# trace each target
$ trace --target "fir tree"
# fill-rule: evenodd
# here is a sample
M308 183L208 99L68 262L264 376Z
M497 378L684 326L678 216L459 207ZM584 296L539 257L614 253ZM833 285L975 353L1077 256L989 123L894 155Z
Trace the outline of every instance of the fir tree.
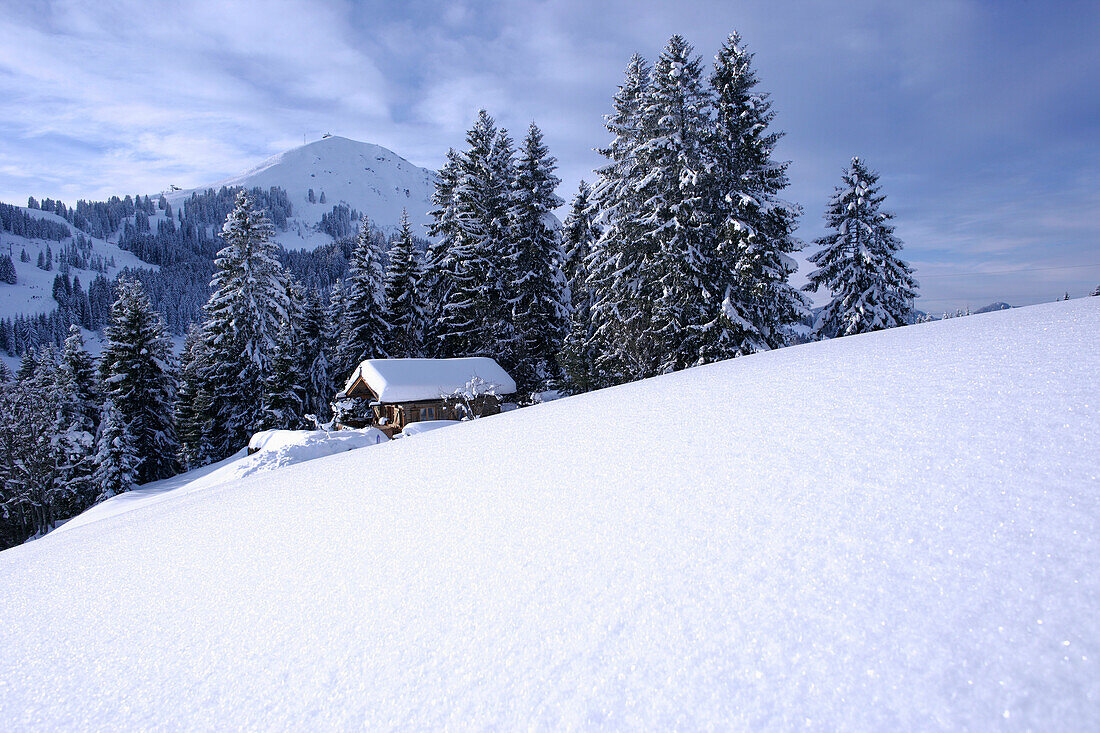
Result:
M71 515L74 496L71 487L62 479L61 468L65 464L64 446L56 434L58 396L56 356L47 351L35 354L29 351L24 357L18 380L0 387L0 509L0 516L17 525L6 541L11 544L22 542L30 536L40 536L51 530L58 520Z
M708 361L786 346L788 326L801 318L808 304L804 296L788 282L797 265L789 255L804 246L793 235L799 208L778 197L788 185L787 165L772 160L773 149L783 133L768 129L774 117L768 95L756 91L758 81L752 66L753 55L743 48L739 34L729 36L716 58L710 82L715 98L716 124L710 154L714 179L713 220L720 237L714 259L713 290L722 299L719 311L707 329Z
M277 347L273 360L266 374L263 404L263 428L268 429L298 429L303 427L303 390L299 370L301 357L294 342L294 335L289 322L284 322L280 328L277 338Z
M139 467L143 461L139 458L135 438L129 427L128 420L110 397L104 402L102 423L97 442L96 462L97 466L93 477L94 483L100 490L96 501L102 501L113 496L132 490L139 482Z
M599 386L595 365L598 354L595 349L596 342L592 316L592 297L588 280L589 275L588 266L594 243L599 238L599 231L592 220L591 189L582 179L562 231L563 253L563 272L567 280L570 309L570 325L559 360L565 376L567 390L575 394L589 391Z
M213 401L216 457L225 457L238 450L261 425L265 377L274 357L280 325L290 317L290 279L279 259L279 250L272 238L274 228L263 211L255 207L248 195L242 191L222 230L226 246L218 253L211 288L213 292L204 309L206 316L203 331L209 362L203 370Z
M206 377L210 364L209 348L203 337L202 328L196 323L189 329L182 349L176 420L177 431L184 468L188 470L208 464L217 458L218 452L213 442L215 435L214 423L216 418L213 407L213 386Z
M385 311L383 256L380 242L370 229L367 221L364 217L360 222L360 229L343 293L344 312L336 360L336 372L339 378L346 378L363 360L387 357L386 346L389 336L389 325Z
M609 160L599 171L592 195L600 236L593 244L589 259L588 289L592 302L592 340L586 349L599 354L595 367L596 382L600 387L639 378L658 357L656 345L646 342L645 335L651 319L652 294L644 287L655 266L653 255L642 248L641 223L642 209L636 186L645 174L637 152L645 136L643 106L649 85L650 69L644 58L635 54L628 65L625 79L613 101L614 111L607 119L606 127L613 137L611 143L599 152Z
M425 312L421 290L422 270L419 253L414 244L407 211L403 209L400 232L388 251L390 263L385 278L385 298L390 328L390 340L386 351L395 358L424 356L423 344Z
M328 340L331 328L327 320L326 310L317 291L310 291L306 300L299 332L300 373L305 376L302 381L303 393L303 413L314 415L324 422L330 416L329 405L334 393L332 369L330 365Z
M559 180L554 174L556 159L550 155L539 128L533 122L525 139L521 156L516 167L516 179L511 217L514 248L509 267L512 273L512 315L516 337L516 350L514 374L519 392L533 392L561 385L561 374L557 360L568 326L569 305L567 288L562 270L563 255L558 235L548 223L551 212L563 203L555 193Z
M16 270L14 264L10 255L3 255L0 259L0 282L13 285L18 283L18 279Z
M449 357L481 355L494 357L506 368L513 368L514 332L512 328L508 265L513 246L510 236L511 187L515 178L512 141L505 131L497 129L492 118L483 109L467 135L468 150L459 156L454 186L450 227L454 233L437 277L447 279L445 300L440 303L437 326L440 355Z
M494 357L508 369L512 367L515 343L511 319L508 264L513 247L510 237L511 188L515 179L514 148L506 131L497 129L494 120L482 109L466 137L467 150L459 156L453 196L453 239L439 275L449 280L447 296L440 305L438 328L441 354L445 357L469 357L474 354Z
M137 479L142 483L169 477L178 471L178 445L174 426L175 392L171 345L161 317L152 308L139 282L126 278L119 278L117 286L118 296L112 308L110 325L106 329L107 343L99 366L106 399L110 400L132 437L137 464Z
M1093 291L1092 290L1091 296L1100 296L1100 285L1099 283Z
M350 374L340 374L338 370L338 354L341 331L346 309L343 281L337 281L331 290L326 310L326 325L328 329L325 336L325 354L330 365L334 388L333 393L343 386Z
M432 198L433 208L430 213L434 221L429 228L429 233L434 239L430 241L424 259L424 269L421 287L425 298L424 352L428 356L444 356L444 332L445 326L444 307L451 299L451 292L454 284L451 274L456 265L453 254L459 230L457 222L458 210L456 196L461 160L459 154L452 148L448 151L446 163L439 172Z
M657 345L659 358L645 367L642 377L680 369L706 361L708 355L700 331L711 319L708 305L713 288L710 257L712 245L708 204L709 188L707 146L710 127L710 99L703 83L700 59L693 56L693 49L681 36L673 36L655 65L642 111L645 136L636 153L647 174L636 186L641 199L643 250L654 258L656 267L646 274L654 304L651 322L642 334L646 341Z
M72 325L60 356L56 373L57 393L55 432L61 459L59 480L66 486L74 498L77 510L90 506L98 493L92 480L95 467L95 440L99 419L99 392L93 360L86 349L79 326Z
M826 213L826 221L831 233L814 241L821 249L809 259L819 268L810 274L806 290L815 292L824 286L831 292L831 300L818 316L814 329L815 336L826 338L868 332L907 324L911 320L917 284L908 265L897 256L903 244L894 234L893 215L881 209L885 198L878 183L878 174L868 169L857 156L843 176L844 184L836 189Z

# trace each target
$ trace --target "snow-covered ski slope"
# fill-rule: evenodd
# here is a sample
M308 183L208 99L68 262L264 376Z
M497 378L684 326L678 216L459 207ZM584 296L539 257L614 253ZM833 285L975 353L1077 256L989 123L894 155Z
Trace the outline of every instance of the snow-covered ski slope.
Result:
M433 171L418 167L386 148L337 136L331 136L275 155L249 171L199 189L239 186L268 188L276 186L286 190L293 208L287 231L277 232L276 239L287 249L311 249L334 240L316 228L323 214L330 213L335 205L343 203L369 216L375 225L387 230L395 230L400 222L402 210L407 209L416 235L426 238L436 175ZM193 192L189 190L164 193L175 209ZM312 187L316 201L309 203L308 192ZM323 205L319 200L323 191L326 201Z
M35 239L18 236L6 231L0 231L0 254L6 255L10 252L17 274L17 284L0 283L0 317L11 317L17 314L34 315L50 312L58 306L52 295L52 286L59 269L56 260L49 272L36 267L38 255L45 252L48 246L56 258L62 246L72 244L73 238L68 236L60 242L51 240ZM116 266L108 268L107 275L112 278L124 267L154 269L158 267L143 262L130 252L120 249L116 243L84 235L91 243L90 255L100 255L107 263L113 258ZM33 218L50 220L67 228L72 232L78 231L63 218L54 213L20 207L16 207ZM98 272L70 267L69 276L78 276L85 291ZM24 249L31 261L21 262L20 254Z
M1087 298L891 330L757 355L450 427L417 437L324 458L159 502L0 553L0 718L8 729L600 728L1082 730L1100 722L1100 298Z

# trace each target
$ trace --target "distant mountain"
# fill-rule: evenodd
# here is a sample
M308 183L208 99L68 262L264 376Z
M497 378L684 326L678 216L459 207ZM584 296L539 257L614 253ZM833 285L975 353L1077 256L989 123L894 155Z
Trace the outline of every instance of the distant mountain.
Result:
M395 230L400 221L402 209L407 208L416 235L426 238L436 173L413 164L386 148L337 136L331 136L273 156L256 167L237 176L194 189L163 192L175 210L195 191L237 186L269 188L278 186L287 192L292 209L285 231L278 232L276 238L286 249L312 249L333 241L333 237L319 228L322 216L331 213L334 206L342 204L368 216L374 225L384 230ZM313 202L308 192L313 189Z
M995 302L973 311L973 313L978 314L998 311L1010 309L1013 307L1009 304L1004 302Z

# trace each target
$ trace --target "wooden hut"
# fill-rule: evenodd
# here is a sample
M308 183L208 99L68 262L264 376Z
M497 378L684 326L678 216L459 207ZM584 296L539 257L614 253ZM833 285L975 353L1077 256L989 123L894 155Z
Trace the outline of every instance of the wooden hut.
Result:
M336 403L346 409L338 410L338 427L377 427L392 436L410 423L431 420L457 420L499 413L504 399L516 392L515 382L495 360L485 357L446 359L375 359L363 361L350 376L344 388L336 397Z

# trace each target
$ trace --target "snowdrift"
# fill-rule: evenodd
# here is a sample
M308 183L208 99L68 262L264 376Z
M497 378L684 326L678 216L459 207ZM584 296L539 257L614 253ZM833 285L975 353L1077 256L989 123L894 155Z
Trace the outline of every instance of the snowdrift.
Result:
M181 495L0 553L0 718L7 728L649 728L988 729L999 725L1060 731L1091 726L1100 713L1100 297L925 324L757 355L462 424L425 436L331 456Z
M388 442L389 438L381 431L375 428L333 432L298 430L267 430L253 435L247 448L222 461L166 479L145 484L135 490L115 496L89 509L56 528L53 532L62 532L129 511L174 498L190 492L235 482L254 474L266 472L338 453Z

